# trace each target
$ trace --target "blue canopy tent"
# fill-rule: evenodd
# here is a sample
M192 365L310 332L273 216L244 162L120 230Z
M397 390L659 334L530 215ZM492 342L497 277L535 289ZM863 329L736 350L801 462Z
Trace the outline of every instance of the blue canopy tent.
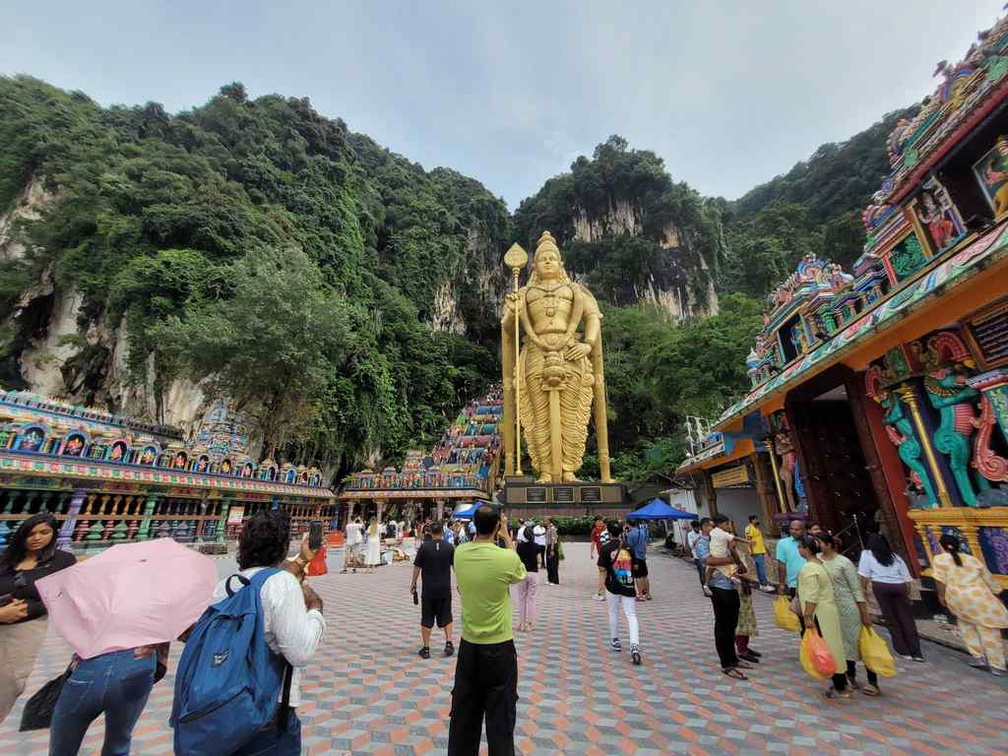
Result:
M468 520L472 518L475 512L479 507L488 502L482 501L478 501L468 506L465 506L451 513L451 519Z
M679 509L672 506L660 498L655 498L643 507L628 514L627 520L691 520L697 517L697 515Z

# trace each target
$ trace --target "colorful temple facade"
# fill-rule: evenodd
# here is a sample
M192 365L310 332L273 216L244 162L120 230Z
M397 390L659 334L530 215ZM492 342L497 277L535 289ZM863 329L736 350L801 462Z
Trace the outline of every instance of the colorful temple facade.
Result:
M0 547L24 517L42 511L54 512L61 525L59 539L63 545L96 546L167 535L183 541L220 541L237 536L246 517L261 508L284 508L300 527L312 519L331 520L335 513L335 497L318 469L254 460L249 454L249 435L241 419L222 402L211 406L191 441L185 441L179 430L90 408L76 407L32 394L0 391Z
M500 474L501 448L499 426L504 405L498 388L486 396L472 401L459 414L428 456L420 451L407 452L401 471L389 466L380 471L365 470L353 474L339 497L345 507L344 516L376 516L380 519L387 514L411 521L419 517L442 517L460 505L490 499Z
M752 487L766 519L799 511L856 545L867 531L883 530L925 578L942 532L954 532L1008 587L1008 92L1008 17L983 34L958 65L939 67L942 83L913 119L900 122L887 141L892 171L862 216L867 236L864 252L849 272L809 255L770 296L763 327L746 362L752 390L719 417L711 438L677 469L711 491L718 477Z

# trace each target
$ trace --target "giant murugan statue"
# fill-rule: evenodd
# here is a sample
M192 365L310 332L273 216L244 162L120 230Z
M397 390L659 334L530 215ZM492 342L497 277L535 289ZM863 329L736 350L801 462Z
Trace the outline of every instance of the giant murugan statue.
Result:
M506 296L501 322L504 394L504 434L507 475L521 474L521 446L522 436L540 483L575 482L583 461L593 405L600 471L603 482L612 482L608 449L605 388L602 358L601 312L590 290L568 278L555 238L546 230L538 241L531 275L526 285L519 288L519 275L528 255L517 245L513 245L504 260L512 268L514 291Z

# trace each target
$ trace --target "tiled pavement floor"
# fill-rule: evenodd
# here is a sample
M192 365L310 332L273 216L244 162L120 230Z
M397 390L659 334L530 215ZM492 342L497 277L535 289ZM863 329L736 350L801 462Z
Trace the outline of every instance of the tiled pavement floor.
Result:
M606 604L589 600L597 577L585 544L567 544L561 587L539 586L541 614L534 633L519 636L520 675L517 744L522 754L743 754L747 753L830 754L989 754L1006 751L1005 717L1008 710L1008 684L967 667L963 655L926 643L927 664L898 661L899 676L883 681L884 697L831 703L819 697L821 685L804 675L797 658L797 637L778 630L772 620L771 596L755 596L761 634L752 643L764 656L748 682L736 682L721 675L713 651L711 606L700 592L695 571L685 563L654 553L649 561L655 600L640 607L644 666L632 667L628 653L614 654L607 649ZM441 754L445 751L454 660L440 657L435 643L429 662L417 658L419 614L408 593L410 567L392 564L373 574L330 574L312 581L325 600L329 630L316 665L305 675L302 710L305 753ZM172 674L156 688L135 733L133 754L151 755L171 753L171 731L167 724L172 688ZM43 754L47 749L47 732L19 734L20 703L0 730L0 754ZM70 652L51 630L28 685L29 694L62 670ZM94 723L83 753L98 754L103 724ZM233 568L222 559L222 574Z

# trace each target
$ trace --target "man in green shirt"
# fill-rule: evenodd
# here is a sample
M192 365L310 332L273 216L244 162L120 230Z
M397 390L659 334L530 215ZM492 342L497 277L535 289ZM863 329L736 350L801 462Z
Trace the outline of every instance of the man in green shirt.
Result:
M475 539L456 548L454 559L457 586L462 598L462 638L459 646L452 700L448 748L448 756L474 756L478 753L484 717L490 756L513 756L517 697L517 656L513 639L510 585L526 578L526 570L513 547L505 516L486 503L474 512ZM504 549L497 545L498 537L503 541Z

